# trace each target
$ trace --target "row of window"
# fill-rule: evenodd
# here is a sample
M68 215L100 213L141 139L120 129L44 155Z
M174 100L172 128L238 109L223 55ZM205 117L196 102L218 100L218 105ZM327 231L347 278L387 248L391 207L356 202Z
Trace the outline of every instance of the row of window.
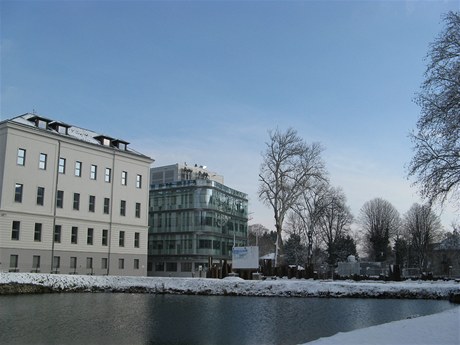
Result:
M19 255L13 253L10 257L10 271L18 271L19 263ZM41 257L38 255L33 255L31 271L39 272L41 267ZM53 263L52 272L58 273L61 268L61 256L53 256ZM74 271L68 273L76 273L77 267L77 257L70 257L68 268ZM93 257L86 257L86 269L91 271L96 268L93 265ZM104 270L108 270L108 258L101 258L100 269ZM118 258L118 269L122 270L125 269L125 258ZM139 259L133 259L133 269L138 270L140 265L139 264Z
M19 147L17 154L17 165L25 166L26 162L26 150ZM39 158L39 169L43 170L47 170L47 165L48 155L44 153L40 153ZM60 157L58 165L58 171L61 175L66 173L66 166L67 162L66 158ZM74 176L78 177L82 177L82 173L83 163L80 161L76 161L74 167ZM91 180L97 180L98 170L98 166L93 164L90 167L90 176L89 176ZM104 174L104 181L108 183L112 182L112 169L106 167ZM128 183L128 171L122 171L121 176L121 184L126 186ZM136 176L136 188L142 188L142 175L138 174Z
M11 240L20 241L21 225L20 221L13 221L12 223ZM42 242L42 235L43 223L35 223L34 228L34 242ZM71 226L71 235L70 239L71 244L78 244L79 238L79 228L75 226ZM62 231L62 225L55 225L54 232L54 243L61 243ZM93 228L87 228L86 237L86 245L93 245L95 232ZM109 236L109 231L106 229L102 229L101 240L101 246L108 246ZM134 236L134 241L133 245L135 249L140 247L140 233L135 231ZM119 247L125 247L125 231L119 231Z
M196 262L193 268L193 262L155 262L154 268L156 272L178 272L178 268L180 267L180 272L187 272L198 271L202 271L207 264L203 263L200 263ZM151 271L153 265L149 261L148 266L148 270Z
M24 185L16 182L15 187L14 201L18 203L22 203L24 189ZM45 188L43 187L37 187L36 204L40 206L44 206ZM58 189L56 197L56 208L64 208L64 191ZM95 212L96 206L96 196L92 195L89 195L88 208L88 212ZM73 193L73 210L80 210L80 193ZM110 214L110 198L104 198L103 209L103 214ZM126 200L120 200L120 216L126 216ZM135 202L135 217L140 219L141 215L141 203Z

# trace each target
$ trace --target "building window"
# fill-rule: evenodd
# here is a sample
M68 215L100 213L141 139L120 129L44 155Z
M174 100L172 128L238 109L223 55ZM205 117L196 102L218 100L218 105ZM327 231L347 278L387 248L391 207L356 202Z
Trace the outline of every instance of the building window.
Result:
M199 248L202 249L211 249L212 247L212 240L202 239L200 239L199 242Z
M122 270L124 269L124 259L122 258L121 257L118 261L118 267L121 271Z
M164 268L165 268L164 262L156 262L155 265L155 271L158 272L164 272Z
M75 164L75 176L80 177L81 177L82 171L82 162L78 161L76 161Z
M104 198L104 202L103 213L105 214L109 214L110 206L110 198Z
M167 262L166 265L166 271L169 272L177 272L177 263L175 262Z
M105 168L105 182L110 183L111 181L111 169L109 168Z
M70 257L70 268L75 270L74 271L74 273L77 267L77 257Z
M18 266L18 255L12 254L14 255L10 255L10 269L12 269L17 270Z
M78 193L74 193L73 204L73 209L75 210L79 210L80 202L80 194Z
M89 212L95 212L95 197L94 195L90 195L89 198Z
M86 268L89 269L93 269L93 258L91 257L87 257L86 264Z
M192 270L192 262L182 262L181 265L181 272L191 272Z
M135 216L136 218L140 218L141 216L141 205L140 203L136 203L135 208Z
M45 188L43 187L38 187L37 190L37 197L36 201L37 205L39 205L43 206L44 204L44 198Z
M78 227L72 227L71 232L71 243L73 244L77 244L78 242Z
M47 154L41 153L40 152L39 161L39 169L44 170L46 170L47 160Z
M125 216L126 214L126 202L125 200L121 200L120 207L120 214L121 216Z
M134 237L134 246L135 248L139 248L140 244L140 234L139 232L135 232Z
M20 230L20 221L13 221L12 224L11 240L19 240Z
M18 149L17 158L17 165L25 166L26 154L26 150L21 148Z
M106 258L101 258L101 269L107 269L108 267L108 259Z
M54 273L58 273L58 269L60 268L60 256L54 256L53 259L53 268L52 268L54 272Z
M93 245L93 237L94 229L92 228L88 228L87 231L87 245Z
M61 232L62 226L60 225L55 225L54 232L54 242L56 243L60 243L61 241Z
M65 158L60 157L59 160L58 172L62 174L65 174L66 160Z
M126 186L127 184L127 177L128 173L126 171L122 171L121 180L121 184Z
M15 197L14 201L20 203L22 203L23 189L23 184L16 183L15 186Z
M140 269L139 268L139 259L134 259L134 264L133 268L136 270Z
M35 255L33 256L32 269L36 272L38 272L40 268L40 256Z
M125 231L120 231L119 234L119 247L124 247L125 237Z
M91 165L90 170L90 179L92 180L96 180L97 178L97 166L95 165Z
M108 231L107 229L103 229L102 232L102 246L107 246L108 244Z
M39 242L41 242L42 226L42 224L40 223L35 223L34 234L34 241Z
M57 191L56 203L56 207L59 208L63 208L64 195L64 191L60 190Z
M36 122L36 126L41 129L47 129L48 123L48 122L42 119L37 119Z
M136 178L136 188L142 188L142 177L141 175L137 175Z

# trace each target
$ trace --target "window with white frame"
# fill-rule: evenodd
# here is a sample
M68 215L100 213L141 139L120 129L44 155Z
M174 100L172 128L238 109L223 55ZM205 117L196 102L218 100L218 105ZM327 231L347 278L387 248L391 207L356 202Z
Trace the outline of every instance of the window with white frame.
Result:
M78 161L76 161L75 164L75 176L80 177L82 176L82 162Z
M39 160L39 169L44 170L46 170L47 164L47 154L43 153L40 153Z
M111 182L111 178L112 172L111 168L105 168L105 176L104 178L105 182L109 183Z
M26 150L21 148L18 149L17 158L17 165L25 166L26 156Z
M97 178L97 165L91 165L90 170L90 179L92 180L96 180Z
M58 172L61 174L65 174L66 163L66 159L61 157L59 159Z
M126 186L127 185L127 181L128 175L127 171L122 171L121 178L121 184Z
M23 184L17 183L15 185L15 197L14 201L20 203L22 203L23 191Z

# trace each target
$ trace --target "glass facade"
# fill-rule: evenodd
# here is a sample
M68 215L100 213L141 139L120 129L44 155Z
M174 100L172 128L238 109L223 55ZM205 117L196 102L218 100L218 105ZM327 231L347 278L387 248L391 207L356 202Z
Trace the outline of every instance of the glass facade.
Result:
M235 190L215 181L203 179L181 181L163 184L152 185L150 191L149 234L149 275L160 275L165 271L169 276L173 272L184 272L187 276L196 271L205 270L210 262L219 262L223 260L231 260L233 246L247 246L248 201L246 194Z

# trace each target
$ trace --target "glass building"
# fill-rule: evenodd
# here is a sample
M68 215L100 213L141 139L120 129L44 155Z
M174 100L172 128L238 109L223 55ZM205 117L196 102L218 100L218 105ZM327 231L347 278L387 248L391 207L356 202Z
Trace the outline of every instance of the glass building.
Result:
M210 265L222 265L225 260L231 261L233 246L247 246L248 203L247 195L224 185L222 176L207 171L206 167L175 164L151 169L148 257L148 276L172 276L193 277L205 276Z

